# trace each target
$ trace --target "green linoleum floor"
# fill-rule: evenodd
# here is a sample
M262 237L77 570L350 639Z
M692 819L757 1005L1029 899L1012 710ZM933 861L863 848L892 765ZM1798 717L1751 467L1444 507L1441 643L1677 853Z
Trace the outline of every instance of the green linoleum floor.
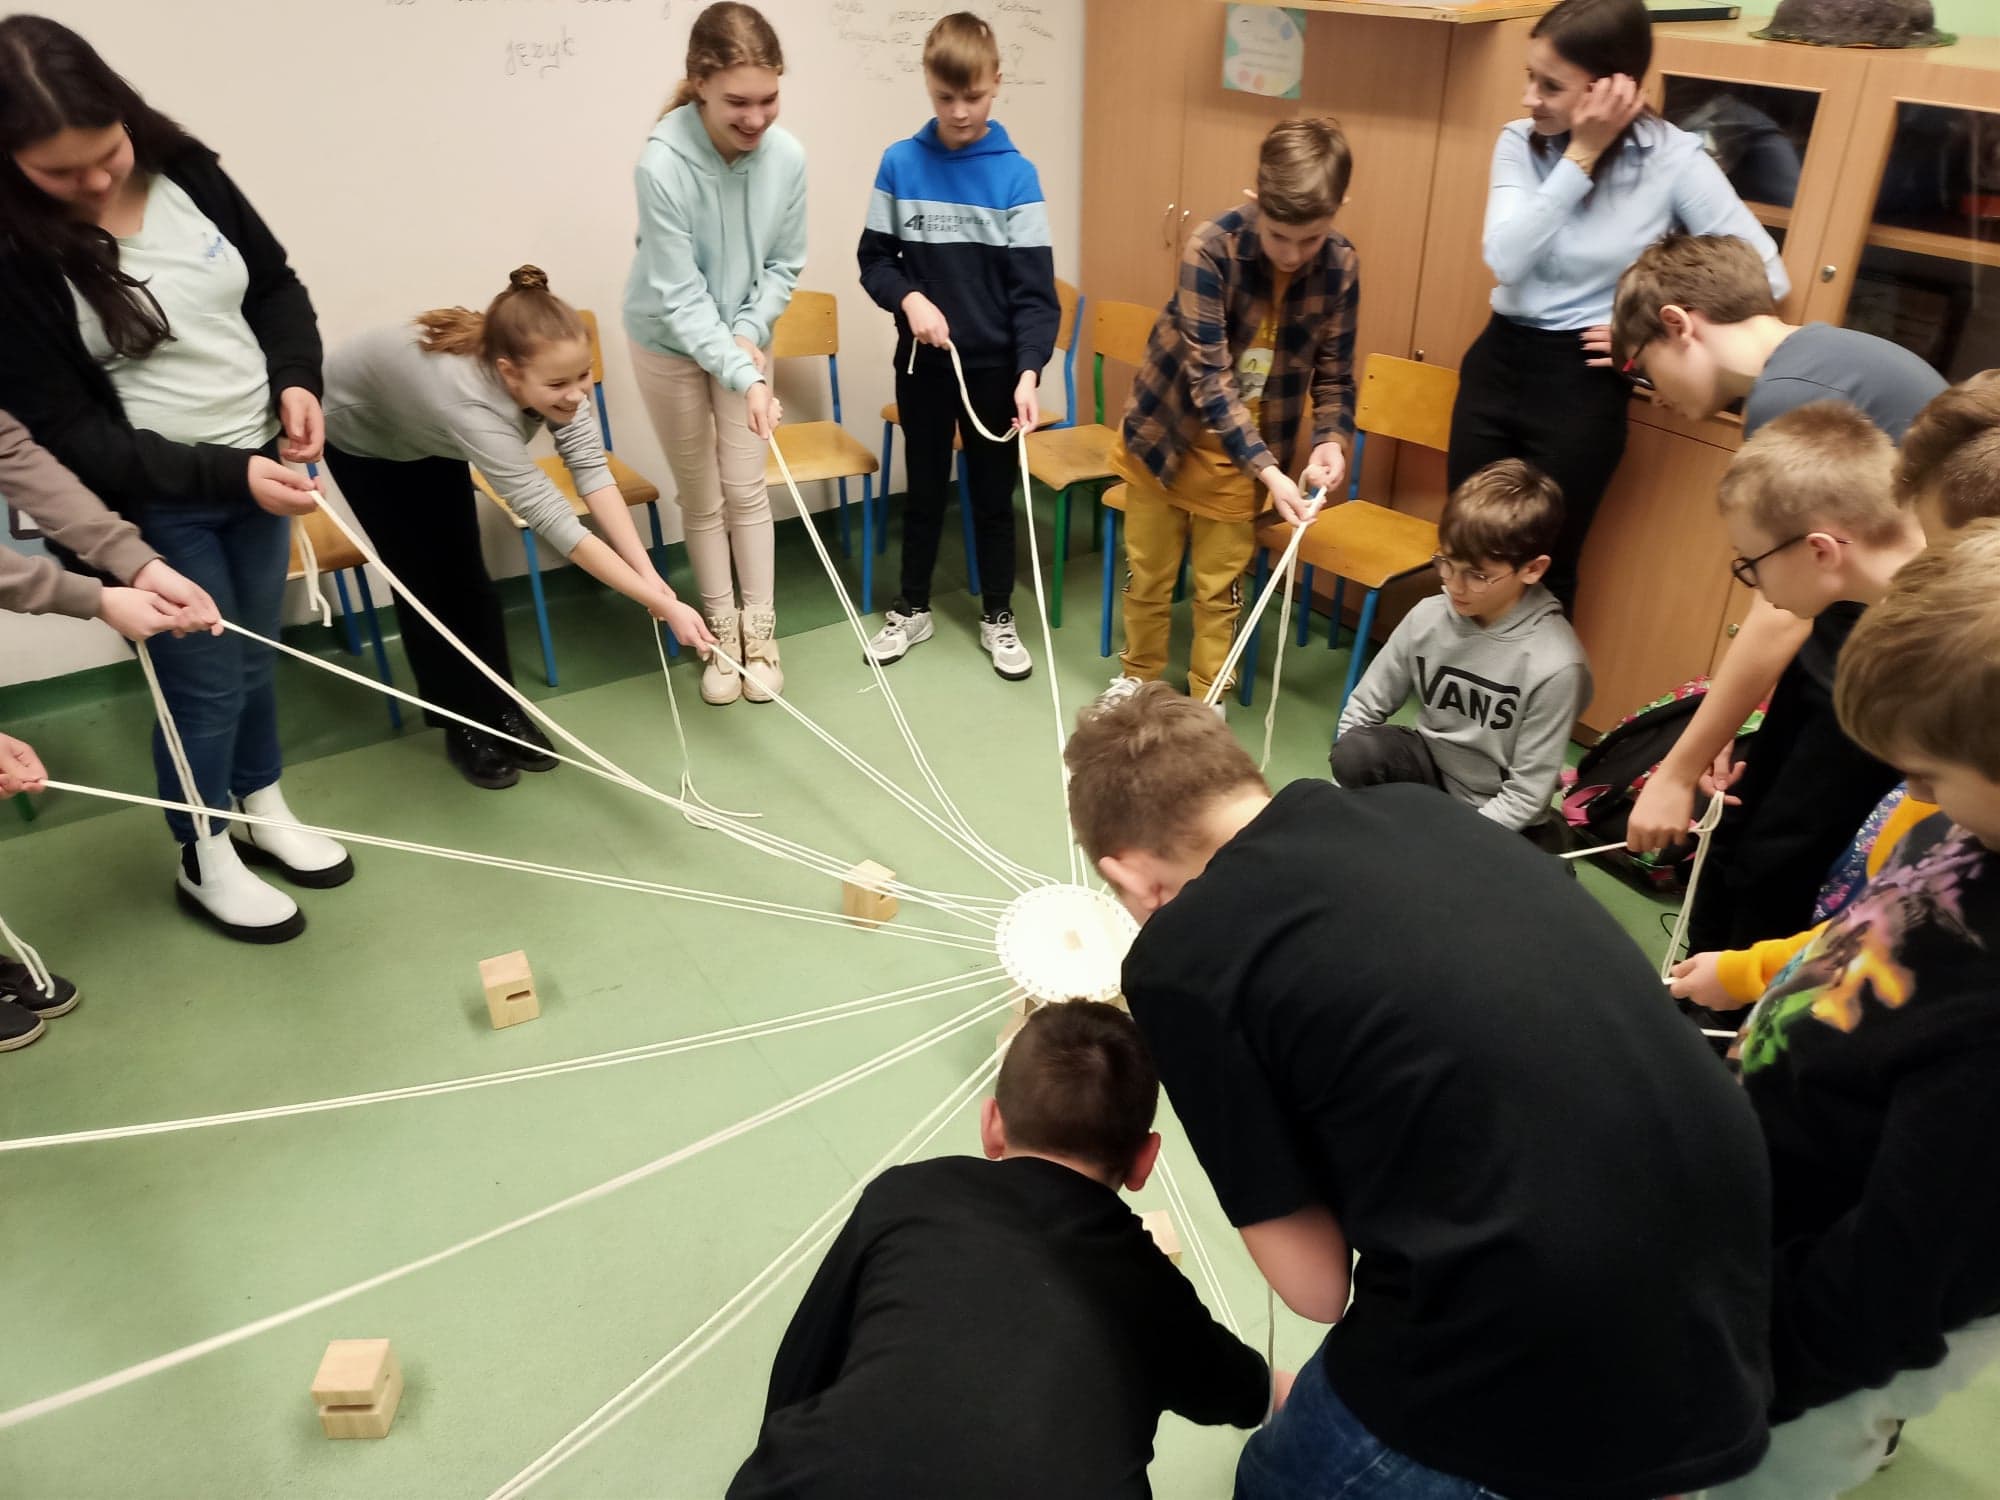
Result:
M0 1139L281 1105L582 1057L980 972L991 961L976 951L363 848L351 886L301 895L309 930L275 950L236 946L185 921L169 899L171 852L151 812L88 806L54 797L35 824L11 823L0 911L87 995L33 1047L0 1058ZM0 1496L482 1496L511 1477L710 1316L990 1054L998 1015L842 1091L602 1198L220 1351L0 1435ZM0 1411L35 1400L363 1281L611 1179L856 1066L999 993L985 980L961 993L698 1052L434 1097L119 1141L0 1154L0 1252L11 1290L0 1346ZM280 666L294 806L330 825L835 912L835 882L693 828L668 809L565 768L500 794L471 790L444 764L434 731L388 737L377 700L292 662ZM878 858L922 886L999 896L999 882L837 761L775 707L704 708L687 662L674 670L701 791L720 806L763 811L760 827L846 859ZM1064 859L1045 678L1002 684L977 654L974 602L939 581L940 633L893 672L934 764L971 822L1012 858L1051 871ZM770 1355L803 1284L800 1272L677 1380L536 1487L546 1497L713 1496L753 1440ZM641 777L671 789L681 770L645 627L612 601L563 589L555 605L562 723ZM905 786L917 785L910 761L794 535L783 581L786 665L794 701ZM146 791L142 704L0 693L0 719L74 780ZM1866 1488L1870 1500L1990 1495L2000 1379L1992 1376L1910 1430L1898 1467ZM326 1441L305 1393L326 1340L391 1336L409 1379L396 1429L385 1443ZM1316 641L1287 660L1272 779L1320 774L1344 656ZM1263 1342L1266 1295L1169 1119L1169 1149L1246 1337ZM1166 1420L1152 1477L1162 1500L1225 1494L1240 1435ZM1057 674L1067 709L1101 687L1093 555L1074 562ZM540 1020L497 1033L487 1027L476 961L524 946L543 996ZM1591 870L1582 876L1651 952L1663 942L1657 905ZM1318 1333L1286 1315L1276 1331L1281 1361L1302 1359ZM972 932L963 920L906 906L896 925ZM969 1107L932 1149L976 1149ZM526 615L513 620L523 682L537 660ZM1231 719L1248 744L1261 747L1263 703ZM1156 1183L1137 1206L1165 1206Z

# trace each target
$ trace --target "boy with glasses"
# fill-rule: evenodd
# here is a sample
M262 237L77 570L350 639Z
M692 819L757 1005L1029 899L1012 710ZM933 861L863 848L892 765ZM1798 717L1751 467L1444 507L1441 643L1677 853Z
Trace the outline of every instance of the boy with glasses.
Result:
M1342 714L1329 759L1333 779L1344 787L1416 781L1441 790L1551 851L1564 847L1563 825L1551 808L1572 725L1592 694L1587 659L1555 596L1541 583L1563 525L1564 503L1553 479L1512 458L1477 471L1451 494L1439 523L1440 553L1434 560L1445 591L1418 604L1401 622L1362 679ZM1386 723L1415 689L1418 717L1413 727Z

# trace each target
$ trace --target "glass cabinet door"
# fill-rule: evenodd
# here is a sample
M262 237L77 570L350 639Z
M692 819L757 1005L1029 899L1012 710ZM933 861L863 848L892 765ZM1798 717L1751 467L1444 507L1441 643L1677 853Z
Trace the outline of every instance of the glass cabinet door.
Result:
M1783 249L1821 101L1819 91L1665 72L1661 113L1669 122L1698 137L1748 207Z

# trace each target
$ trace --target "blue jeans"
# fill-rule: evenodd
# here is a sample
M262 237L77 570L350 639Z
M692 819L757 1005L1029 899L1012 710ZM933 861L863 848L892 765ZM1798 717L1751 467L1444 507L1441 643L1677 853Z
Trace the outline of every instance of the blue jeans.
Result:
M1234 1500L1425 1500L1499 1500L1495 1493L1475 1483L1431 1470L1385 1446L1369 1433L1331 1390L1318 1351L1300 1370L1286 1404L1267 1426L1252 1434L1242 1453L1235 1477Z
M245 795L276 782L282 769L273 678L275 653L227 632L219 637L158 635L148 643L164 697L178 727L203 804L227 811L233 796ZM291 522L257 508L246 498L233 505L160 505L146 511L141 531L167 563L212 594L223 618L270 638L277 638L289 559ZM157 782L162 799L188 800L157 726L152 739ZM196 837L191 816L169 811L166 820L175 838L184 844Z

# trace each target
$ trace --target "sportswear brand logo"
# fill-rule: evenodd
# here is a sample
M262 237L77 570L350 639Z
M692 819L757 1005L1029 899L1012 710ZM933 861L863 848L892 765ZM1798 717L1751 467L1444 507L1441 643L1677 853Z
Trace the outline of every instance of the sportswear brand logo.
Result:
M902 226L905 230L920 233L950 233L980 222L977 218L970 215L918 211L905 219Z
M1434 671L1427 671L1425 659L1419 655L1415 660L1420 694L1427 705L1438 712L1453 711L1489 729L1502 730L1512 727L1518 718L1521 694L1519 686L1493 682L1461 669L1441 665Z

